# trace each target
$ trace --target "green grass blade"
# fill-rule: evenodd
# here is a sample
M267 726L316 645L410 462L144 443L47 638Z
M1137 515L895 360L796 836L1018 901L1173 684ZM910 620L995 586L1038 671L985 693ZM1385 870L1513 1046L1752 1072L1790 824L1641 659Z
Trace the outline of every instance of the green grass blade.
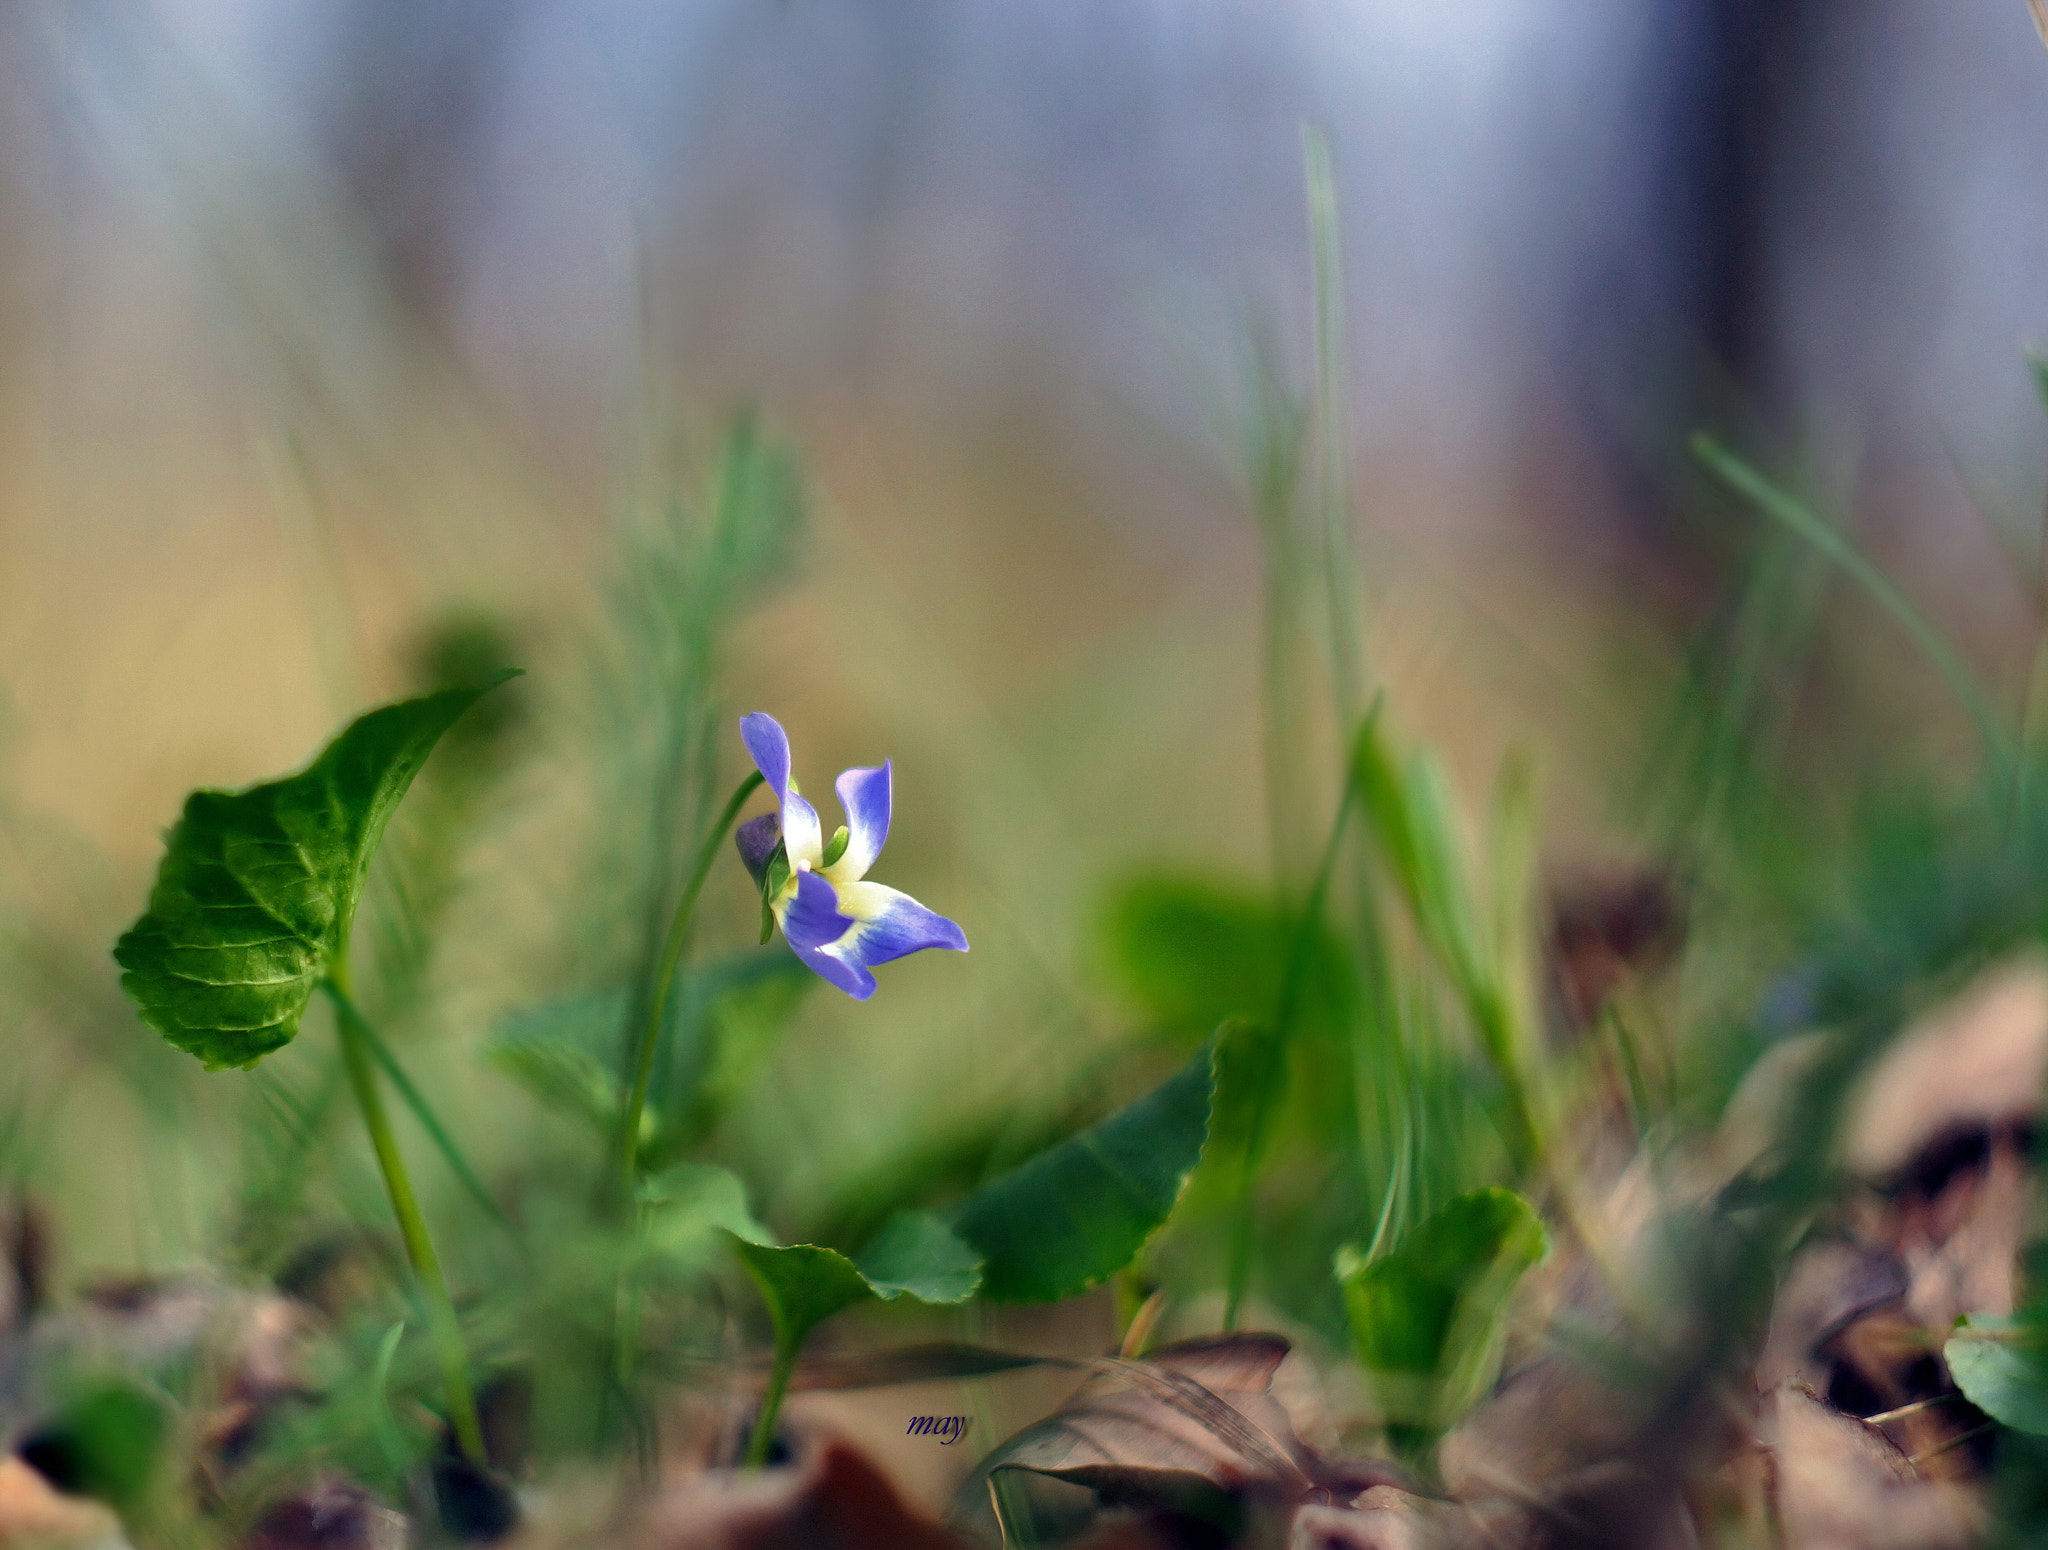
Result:
M509 1232L513 1231L512 1223L486 1188L428 1102L404 1071L380 1036L365 1022L358 1027L371 1054L457 1179L492 1220Z
M1694 437L1694 452L1710 471L1772 518L1787 527L1844 570L1914 640L1975 723L1989 754L2006 768L2016 765L2016 750L1993 705L1963 660L1885 575L1844 536L1811 509L1710 436Z

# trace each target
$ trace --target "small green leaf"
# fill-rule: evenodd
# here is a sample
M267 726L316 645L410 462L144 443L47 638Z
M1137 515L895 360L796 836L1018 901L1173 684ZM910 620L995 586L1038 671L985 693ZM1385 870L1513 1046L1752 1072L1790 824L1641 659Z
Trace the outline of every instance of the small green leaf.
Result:
M1441 1430L1484 1391L1499 1357L1500 1311L1515 1283L1547 1250L1547 1237L1539 1216L1519 1195L1498 1187L1461 1194L1405 1235L1391 1252L1370 1263L1351 1248L1339 1252L1336 1274L1342 1285L1356 1352L1390 1421L1423 1434Z
M1085 1291L1127 1265L1170 1214L1206 1145L1214 1093L1214 1041L1159 1087L1089 1129L1047 1149L975 1191L949 1213L951 1229L984 1259L983 1294L995 1301L1050 1302Z
M681 1178L697 1199L729 1214L718 1224L766 1299L775 1325L779 1349L794 1350L818 1322L854 1304L870 1300L893 1301L905 1296L931 1304L958 1303L974 1295L982 1271L975 1253L939 1219L924 1212L903 1212L888 1220L857 1263L835 1249L817 1245L778 1246L747 1211L740 1182L721 1168L685 1164L659 1177L663 1181Z
M874 1299L877 1293L853 1262L835 1250L817 1245L774 1246L755 1243L731 1234L731 1245L760 1289L775 1326L778 1349L795 1348L816 1324L854 1304Z
M889 1218L855 1263L880 1297L907 1294L927 1303L944 1304L965 1301L979 1289L982 1277L981 1258L938 1217L926 1212L901 1212Z
M485 1062L512 1079L550 1111L581 1120L600 1133L610 1128L615 1134L624 1100L621 1084L581 1036L588 1024L602 1023L604 1031L617 1043L623 997L601 993L521 1015L485 1044L480 1054Z
M477 698L513 673L478 688L444 691L382 707L354 721L303 773L236 791L196 790L170 833L148 910L114 948L124 986L146 1023L211 1069L250 1066L294 1037L306 1003L347 943L367 868L389 819L437 741Z
M1953 1378L1970 1402L2007 1428L2039 1436L2048 1436L2048 1365L2039 1349L2017 1336L2012 1327L1981 1319L1966 1320L1947 1341L1942 1354Z

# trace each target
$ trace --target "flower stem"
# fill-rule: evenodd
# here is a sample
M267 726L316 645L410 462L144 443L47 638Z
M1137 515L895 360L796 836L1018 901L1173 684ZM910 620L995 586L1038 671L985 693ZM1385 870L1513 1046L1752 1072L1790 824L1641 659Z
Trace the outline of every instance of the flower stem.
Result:
M486 1468L487 1460L459 1326L443 1274L378 1087L367 1022L349 995L347 962L337 959L321 986L335 1005L344 1062L375 1152L408 1257L423 1292L432 1337L443 1371L452 1427L461 1452L472 1464Z
M773 1442L779 1413L792 1376L801 1345L800 1339L790 1338L778 1329L774 1363L744 1459L745 1467L758 1468L764 1465Z
M617 1193L622 1211L631 1203L640 1131L670 994L699 896L724 837L747 800L765 781L757 770L741 781L702 840L693 868L667 930L635 1054L633 1083L621 1118L616 1165Z

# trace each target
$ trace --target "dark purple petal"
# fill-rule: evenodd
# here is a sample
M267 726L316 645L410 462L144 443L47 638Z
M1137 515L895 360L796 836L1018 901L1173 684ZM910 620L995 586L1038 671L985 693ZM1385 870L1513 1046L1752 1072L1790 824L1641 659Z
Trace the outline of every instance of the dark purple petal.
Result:
M772 812L761 815L738 826L734 833L735 844L743 862L758 887L762 885L768 862L780 840L780 815Z
M814 872L805 870L796 873L797 891L783 912L782 929L794 948L821 949L840 940L854 924L852 918L840 912L838 898L831 884Z

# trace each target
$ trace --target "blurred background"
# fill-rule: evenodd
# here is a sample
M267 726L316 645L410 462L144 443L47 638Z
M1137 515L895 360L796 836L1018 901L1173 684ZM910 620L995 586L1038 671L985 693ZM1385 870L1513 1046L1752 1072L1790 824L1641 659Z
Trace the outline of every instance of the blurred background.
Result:
M1696 648L1724 621L1758 529L1692 471L1686 437L1703 426L1804 481L1999 687L2018 685L2034 645L2047 433L2025 349L2048 333L2048 66L2021 0L1501 0L1085 5L987 0L8 0L0 6L0 884L7 909L0 1065L43 1187L63 1196L66 1273L145 1271L190 1258L219 1219L227 1138L192 1126L226 1084L159 1046L121 1001L105 948L141 907L163 829L192 785L236 786L293 767L374 699L503 658L529 669L472 845L452 872L415 1054L494 1170L534 1153L537 1116L471 1057L510 1008L602 984L634 951L631 859L673 845L677 814L619 800L662 677L632 643L664 573L638 542L709 477L727 418L744 409L801 464L805 526L792 571L719 645L715 726L759 707L789 726L804 781L894 756L898 820L879 875L961 920L975 951L898 965L870 1007L813 995L734 1126L778 1224L812 1221L915 1126L1081 1088L1124 1013L1088 936L1110 882L1138 862L1264 880L1286 835L1323 832L1337 780L1312 775L1277 824L1260 750L1259 415L1312 393L1317 349L1303 127L1327 136L1343 289L1329 477L1355 515L1364 662L1405 732L1437 742L1473 794L1513 748L1542 770L1546 864L1559 876L1630 863L1653 846L1642 789ZM1831 596L1789 697L1791 761L1821 778L1905 754L1938 767L1968 731L1925 667L1855 596ZM736 864L718 873L706 940L749 941L754 909ZM715 798L742 769L736 737L695 756L677 812Z

